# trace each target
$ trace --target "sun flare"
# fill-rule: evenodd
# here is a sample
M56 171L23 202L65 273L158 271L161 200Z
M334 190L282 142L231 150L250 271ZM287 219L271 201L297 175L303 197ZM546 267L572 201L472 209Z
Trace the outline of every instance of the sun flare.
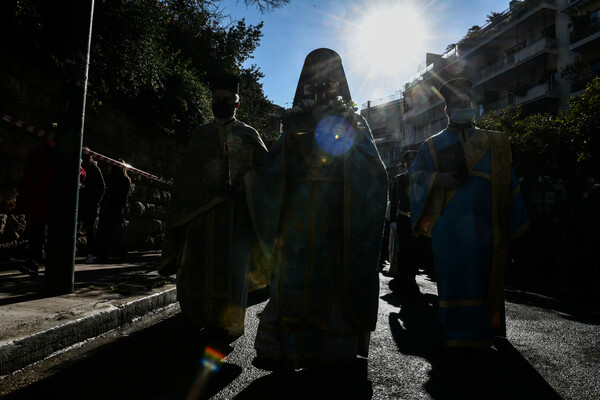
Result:
M416 67L425 56L425 45L427 33L426 25L420 12L409 3L403 2L387 7L379 7L375 6L358 22L357 51L361 56L372 74L391 76L395 74L399 66L407 63Z

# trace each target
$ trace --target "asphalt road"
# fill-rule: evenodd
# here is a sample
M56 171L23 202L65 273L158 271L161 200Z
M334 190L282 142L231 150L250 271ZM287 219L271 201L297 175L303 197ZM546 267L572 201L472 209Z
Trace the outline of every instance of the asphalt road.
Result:
M233 343L233 349L224 363L216 363L206 351L203 339L190 331L176 308L164 314L149 316L135 326L107 334L14 375L11 379L25 386L5 399L191 399L203 398L226 399L447 399L457 392L457 382L462 380L471 398L516 399L600 399L600 337L598 313L550 298L512 290L507 291L508 340L499 340L488 359L489 369L485 371L484 364L465 364L464 360L446 361L438 344L437 335L435 284L422 274L418 279L423 294L415 304L401 306L398 296L389 290L390 278L382 275L378 326L371 338L370 354L353 368L282 374L265 372L250 365L254 356L253 341L260 313L266 302L261 293L255 294L247 314L245 335Z

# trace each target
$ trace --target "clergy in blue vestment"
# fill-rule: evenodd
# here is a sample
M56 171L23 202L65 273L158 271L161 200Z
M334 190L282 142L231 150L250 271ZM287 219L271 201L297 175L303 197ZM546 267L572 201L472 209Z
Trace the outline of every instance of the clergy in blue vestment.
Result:
M367 123L355 112L339 54L329 49L318 49L307 55L292 107L283 116L283 134L270 150L264 167L247 176L247 192L251 214L264 250L273 259L274 267L269 300L261 315L255 345L257 354L253 365L268 370L286 369L291 370L318 366L351 364L357 360L357 355L367 356L370 333L376 326L379 289L378 265L387 197L387 175Z
M239 104L239 91L240 77L223 73L211 75L208 80L212 93L213 120L201 126L191 134L190 141L184 152L175 181L159 270L162 275L177 274L177 296L183 314L191 324L206 331L209 336L229 343L243 333L250 271L251 248L254 230L250 224L243 187L243 176L248 170L261 163L267 151L257 131L234 117Z
M449 121L447 128L426 140L422 145L410 169L410 198L412 232L431 237L439 299L439 312L444 346L475 347L485 348L492 345L492 335L505 336L504 291L504 273L509 242L527 229L528 223L523 198L511 164L511 151L506 135L500 132L474 129L471 122L474 115L471 102L472 86L468 79L456 78L445 83L439 91L444 98Z

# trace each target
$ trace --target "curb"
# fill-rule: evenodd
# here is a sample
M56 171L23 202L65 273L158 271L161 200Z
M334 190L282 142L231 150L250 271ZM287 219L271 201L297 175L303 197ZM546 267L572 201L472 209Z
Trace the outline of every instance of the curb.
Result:
M35 333L23 338L7 342L0 346L0 376L7 375L45 358L56 352L125 325L149 312L159 310L177 302L176 288L170 288L161 292L137 299L118 306L113 306L107 310L92 312L88 315L41 332Z

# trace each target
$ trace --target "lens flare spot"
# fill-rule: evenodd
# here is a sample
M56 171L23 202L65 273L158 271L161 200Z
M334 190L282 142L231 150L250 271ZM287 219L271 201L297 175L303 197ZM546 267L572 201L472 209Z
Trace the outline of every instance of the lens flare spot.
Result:
M344 118L340 116L327 116L318 123L315 133L315 139L317 143L323 150L332 155L337 156L345 153L350 150L354 143L354 127Z
M186 399L199 399L205 390L209 380L214 374L218 373L221 368L223 361L226 357L226 355L211 347L205 346L204 353L200 361L200 369L192 384L192 385Z
M205 348L203 359L202 357L202 365L211 371L219 371L222 361L225 357L225 355L217 350L209 346Z

